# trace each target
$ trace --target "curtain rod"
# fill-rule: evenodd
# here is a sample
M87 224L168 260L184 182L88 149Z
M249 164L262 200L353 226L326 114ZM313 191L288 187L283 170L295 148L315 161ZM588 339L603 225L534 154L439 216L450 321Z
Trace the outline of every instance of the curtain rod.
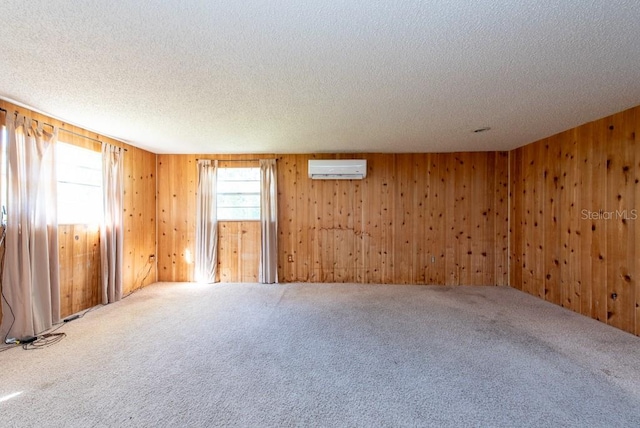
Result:
M63 131L74 135L83 138L97 142L102 144L103 142L100 140L90 137L85 136L81 134L68 130L64 128L59 128L58 127L59 131ZM126 148L121 147L122 150L127 151L129 150ZM47 123L43 124L50 126L54 126Z
M60 131L64 131L79 137L83 138L97 142L101 144L103 143L102 141L94 138L85 136L81 134L68 130L64 128L58 127L59 132ZM44 122L41 123L44 125L54 128L54 125ZM3 112L8 113L8 111L0 106L0 111L5 111ZM37 119L31 119L37 122L41 122ZM126 148L122 148L125 152L129 150Z
M260 159L212 159L196 158L196 161L203 160L217 160L220 162L259 162Z

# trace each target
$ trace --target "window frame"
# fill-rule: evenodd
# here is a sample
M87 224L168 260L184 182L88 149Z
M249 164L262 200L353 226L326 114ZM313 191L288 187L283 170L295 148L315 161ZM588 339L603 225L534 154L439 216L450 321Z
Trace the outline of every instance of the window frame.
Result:
M219 166L217 170L216 185L216 217L218 221L260 221L260 211L261 205L260 198L261 194L260 183L260 170L259 166L245 166L231 167L227 166L221 167ZM239 196L248 195L252 197L257 197L257 205L240 206L226 205L221 205L221 196ZM229 183L253 183L256 187L256 191L250 192L220 192L220 182ZM221 172L228 170L252 170L252 174L256 175L258 179L245 179L231 180L227 179L221 180ZM235 209L245 209L254 210L253 215L249 218L241 216L233 217L220 215L220 208L231 210Z
M57 216L59 225L88 225L97 226L102 223L103 188L102 177L102 155L100 151L95 150L65 141L58 139L57 143L56 164L56 183L58 195L57 202ZM84 218L80 219L72 216L71 219L61 218L64 212L60 205L61 201L61 183L66 185L75 186L80 186L93 188L96 193L92 195L93 205L95 205L93 209L87 210L91 214L92 218ZM60 148L68 147L72 151L87 151L96 163L93 167L89 168L82 164L76 163L73 168L82 169L88 169L92 171L94 183L100 183L97 185L81 180L70 180L65 177L61 177L60 171L63 166L67 166L74 162L69 162L63 157Z

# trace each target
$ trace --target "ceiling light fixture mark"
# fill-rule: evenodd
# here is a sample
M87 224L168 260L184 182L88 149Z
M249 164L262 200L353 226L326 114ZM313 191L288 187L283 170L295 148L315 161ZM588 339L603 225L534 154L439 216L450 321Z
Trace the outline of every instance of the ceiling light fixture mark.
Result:
M488 131L492 128L490 127L484 127L480 128L473 130L473 133L480 133Z

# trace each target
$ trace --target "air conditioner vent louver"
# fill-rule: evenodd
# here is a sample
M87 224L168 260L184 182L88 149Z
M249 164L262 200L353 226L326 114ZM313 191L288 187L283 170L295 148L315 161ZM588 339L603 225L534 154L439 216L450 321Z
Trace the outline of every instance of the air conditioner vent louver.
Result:
M340 159L338 160L309 160L308 165L308 176L312 179L333 179L356 180L365 178L367 173L367 161L360 159Z

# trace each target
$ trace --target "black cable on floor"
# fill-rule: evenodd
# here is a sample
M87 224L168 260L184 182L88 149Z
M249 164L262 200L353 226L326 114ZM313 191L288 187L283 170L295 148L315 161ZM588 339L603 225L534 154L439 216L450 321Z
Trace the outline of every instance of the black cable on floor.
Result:
M66 337L66 333L47 333L39 336L35 341L28 343L22 344L23 350L37 350L52 346L56 344Z
M3 340L3 343L6 343L9 334L15 323L16 319L15 315L11 306L6 298L4 294L3 282L4 265L5 261L6 249L5 241L6 235L6 225L2 225L2 233L0 239L0 248L2 248L2 257L0 261L0 293L10 312L12 317L12 322ZM10 349L11 347L2 350Z
M92 311L103 306L104 305L97 305L87 309L81 314L76 317L70 316L66 318L62 321L52 326L50 330L44 332L42 335L50 334L54 333L62 327L69 322L82 318L87 314Z

